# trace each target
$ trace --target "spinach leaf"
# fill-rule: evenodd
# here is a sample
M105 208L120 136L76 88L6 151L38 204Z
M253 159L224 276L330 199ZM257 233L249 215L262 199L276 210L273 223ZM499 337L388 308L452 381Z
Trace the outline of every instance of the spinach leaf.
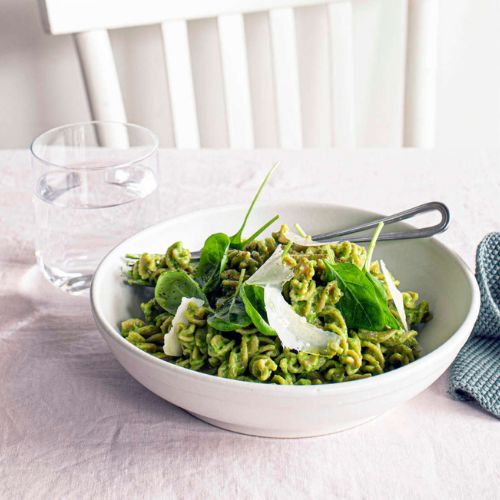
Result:
M215 312L214 316L208 317L208 323L214 328L221 331L231 331L248 326L252 323L250 316L246 313L245 306L242 300L239 296L233 296L227 300L222 307Z
M398 322L391 313L388 307L387 295L382 282L370 274L370 267L374 250L376 245L377 240L384 226L384 222L380 222L371 240L368 252L363 271L366 276L371 283L374 289L375 296L384 313L385 319L385 324L391 328L399 329L400 327Z
M195 280L200 286L202 290L207 293L212 291L219 285L221 274L224 270L227 259L227 253L229 248L230 240L228 236L222 233L218 233L212 235L206 240L202 250L199 264L197 270Z
M254 240L272 224L277 220L279 219L279 215L276 215L276 216L265 224L253 234L246 240L238 244L231 244L231 248L242 250L245 246L248 243Z
M360 328L375 331L381 330L385 325L385 314L377 298L373 284L367 277L365 273L353 264L348 263L333 265L330 262L325 260L326 271L325 282L336 280L344 295L340 300L337 305L345 320L348 328Z
M279 163L278 161L271 169L264 180L252 202L241 227L239 231L234 235L230 239L230 247L234 249L241 250L243 249L246 243L242 241L242 234L245 227L250 214L261 192L268 180L271 175L278 165ZM272 220L268 222L249 238L248 241L252 241L254 239L259 235L270 225L280 217L276 215Z
M398 322L395 318L390 311L388 307L388 301L386 292L382 282L373 276L365 269L365 274L369 281L372 283L377 301L381 307L384 313L385 319L385 325L395 329L399 329L401 328Z
M190 298L198 298L207 302L206 296L195 281L183 272L177 271L169 271L161 274L155 288L155 297L158 303L163 309L172 314L175 314L181 302L183 297Z
M276 336L277 334L275 330L267 323L267 314L264 301L264 289L258 286L243 284L240 290L240 296L244 304L246 312L250 317L256 328L263 334L269 336Z

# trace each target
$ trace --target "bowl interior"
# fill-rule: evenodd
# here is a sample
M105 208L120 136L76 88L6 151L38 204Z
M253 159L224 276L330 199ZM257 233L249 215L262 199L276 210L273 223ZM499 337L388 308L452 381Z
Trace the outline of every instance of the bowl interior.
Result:
M373 256L374 260L383 259L392 274L401 282L400 291L417 291L421 299L428 300L434 319L424 327L418 337L423 355L429 354L453 336L465 320L471 308L475 291L471 282L471 274L459 257L435 239L378 242ZM93 299L95 310L105 325L119 336L121 321L133 317L142 317L141 303L153 296L153 289L139 290L126 284L120 272L125 263L124 254L129 253L164 253L169 245L180 240L193 251L200 249L208 235L218 232L233 234L237 232L248 207L244 205L212 209L190 214L165 221L140 232L126 240L109 253L99 267L94 277L93 290ZM310 235L348 227L372 220L381 215L359 209L325 204L307 203L268 203L257 206L252 213L245 234L249 235L257 228L276 215L280 214L280 219L269 228L266 235L278 229L284 223L291 227L298 222ZM412 227L405 223L391 224L391 231Z

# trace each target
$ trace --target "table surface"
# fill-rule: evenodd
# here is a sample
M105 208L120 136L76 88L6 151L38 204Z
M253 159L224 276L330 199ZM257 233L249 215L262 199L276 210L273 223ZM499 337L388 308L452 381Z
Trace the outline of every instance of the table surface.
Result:
M0 498L294 498L495 498L500 488L500 421L473 404L459 403L448 397L446 374L425 391L402 406L361 427L329 436L294 440L263 439L235 434L205 424L145 389L119 365L100 336L91 316L88 298L70 296L53 288L41 275L35 264L29 152L25 150L0 152ZM389 214L428 201L439 200L448 204L453 217L449 231L438 238L457 251L473 269L476 246L486 233L500 230L500 150L435 151L407 150L310 151L298 152L261 150L245 152L217 151L160 151L162 215L167 218L207 207L251 200L267 169L278 159L283 162L262 194L262 199L312 200L357 206Z

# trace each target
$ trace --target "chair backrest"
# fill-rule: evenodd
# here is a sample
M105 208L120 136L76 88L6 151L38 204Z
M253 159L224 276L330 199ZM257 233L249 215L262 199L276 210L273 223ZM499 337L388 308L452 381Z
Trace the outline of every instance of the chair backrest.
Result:
M329 33L331 147L355 147L355 111L352 12L351 1L340 0L187 0L180 2L154 0L39 0L45 28L51 34L74 34L93 118L97 120L127 121L108 31L110 29L157 24L161 25L175 139L177 148L195 149L201 147L187 27L187 20L217 17L229 141L230 148L249 149L254 147L254 132L243 14L266 11L269 17L270 34L279 143L282 148L301 148L303 144L302 119L295 34L294 7L327 4ZM434 143L435 94L437 61L438 0L408 0L405 87L403 129L403 146L418 147L432 147ZM108 145L119 143L120 137L101 138Z

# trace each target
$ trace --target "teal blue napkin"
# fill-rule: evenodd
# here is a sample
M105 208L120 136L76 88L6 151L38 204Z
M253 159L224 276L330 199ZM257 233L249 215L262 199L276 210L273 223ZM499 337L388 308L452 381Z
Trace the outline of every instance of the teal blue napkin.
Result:
M500 418L500 248L500 233L490 233L479 245L476 257L476 276L481 294L481 306L479 316L470 338L458 355L451 368L448 393L455 399L461 401L474 401L478 403L486 410Z

